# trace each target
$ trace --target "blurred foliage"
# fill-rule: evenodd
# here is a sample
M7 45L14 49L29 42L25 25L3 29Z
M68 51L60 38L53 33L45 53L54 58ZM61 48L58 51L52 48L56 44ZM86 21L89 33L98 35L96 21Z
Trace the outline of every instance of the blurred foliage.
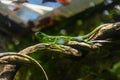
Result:
M59 53L48 51L37 51L37 52L30 55L31 56L38 60L43 66L48 75L49 79L50 80L120 80L120 50L116 51L112 51L108 49L109 50L103 49L99 49L101 50L93 51L89 52L85 57L74 57L63 55L62 55ZM119 21L120 15L118 15L114 9L114 7L116 3L113 3L113 4L109 6L105 6L102 4L101 4L95 8L92 8L85 11L69 18L57 17L52 26L42 30L42 32L43 32L50 35L65 35L74 36L83 35L91 31L96 27L102 24L111 22L115 22ZM23 66L17 74L15 80L43 80L45 79L44 76L40 70L34 65L29 65L26 67L27 66ZM30 34L21 38L13 40L13 42L15 45L15 46L12 44L8 45L9 52L10 51L19 51L29 46L39 43L36 39L33 32ZM86 53L87 52L83 53L86 54Z

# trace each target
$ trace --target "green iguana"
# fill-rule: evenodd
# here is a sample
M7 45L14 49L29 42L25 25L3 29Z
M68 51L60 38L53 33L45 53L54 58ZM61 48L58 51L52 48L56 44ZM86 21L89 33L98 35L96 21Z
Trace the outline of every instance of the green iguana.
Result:
M99 30L100 29L105 26L109 24L104 24L102 25L101 25L94 29L93 31L86 35L82 36L73 37L69 36L50 36L41 32L39 32L35 33L35 35L38 39L40 42L45 43L49 43L62 44L66 44L70 41L74 41L83 42L90 44L93 42L97 42L98 40L92 41L87 41L86 39L93 35L95 35ZM107 42L104 40L105 41L101 40L103 41L100 40L99 41L100 42L104 41L102 42Z

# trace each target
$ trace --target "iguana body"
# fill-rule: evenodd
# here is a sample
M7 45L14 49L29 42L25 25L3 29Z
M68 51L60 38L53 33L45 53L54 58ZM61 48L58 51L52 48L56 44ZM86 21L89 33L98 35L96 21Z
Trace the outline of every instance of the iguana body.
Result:
M79 41L83 41L81 37L76 37L62 36L50 36L46 34L39 32L40 33L36 33L36 35L40 42L47 43L45 42L50 43L61 44L65 44L70 41L76 40Z
M93 31L86 35L82 36L75 37L67 36L50 36L41 32L37 32L36 35L36 36L40 42L45 43L49 43L62 44L66 44L70 41L74 41L83 42L90 44L95 41L87 41L86 39L95 34L100 30L98 29L100 29L108 24L104 24L100 26L99 26L93 30ZM96 42L97 42L97 41L96 40Z

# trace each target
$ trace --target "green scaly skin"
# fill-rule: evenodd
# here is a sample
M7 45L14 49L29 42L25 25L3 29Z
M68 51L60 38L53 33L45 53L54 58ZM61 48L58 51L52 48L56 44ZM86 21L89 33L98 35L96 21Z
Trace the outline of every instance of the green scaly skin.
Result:
M80 41L85 41L81 39L83 38L79 37L75 37L63 36L50 36L41 32L37 33L36 32L36 36L40 42L45 43L49 43L62 44L66 44L67 42L75 40Z
M35 35L38 39L40 42L45 43L49 43L62 44L66 44L70 41L73 41L84 42L88 44L92 44L92 41L87 41L86 39L93 35L94 35L103 27L109 24L104 24L102 25L101 25L94 29L93 31L86 35L82 36L75 37L67 36L50 36L41 32L37 32ZM96 42L97 42L97 41L96 40Z

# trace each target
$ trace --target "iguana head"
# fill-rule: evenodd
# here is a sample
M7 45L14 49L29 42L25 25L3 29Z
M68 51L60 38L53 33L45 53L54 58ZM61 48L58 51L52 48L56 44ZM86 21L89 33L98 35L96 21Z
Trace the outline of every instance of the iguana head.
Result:
M47 35L44 33L40 32L36 32L35 35L37 38L41 39L48 36L49 35Z

